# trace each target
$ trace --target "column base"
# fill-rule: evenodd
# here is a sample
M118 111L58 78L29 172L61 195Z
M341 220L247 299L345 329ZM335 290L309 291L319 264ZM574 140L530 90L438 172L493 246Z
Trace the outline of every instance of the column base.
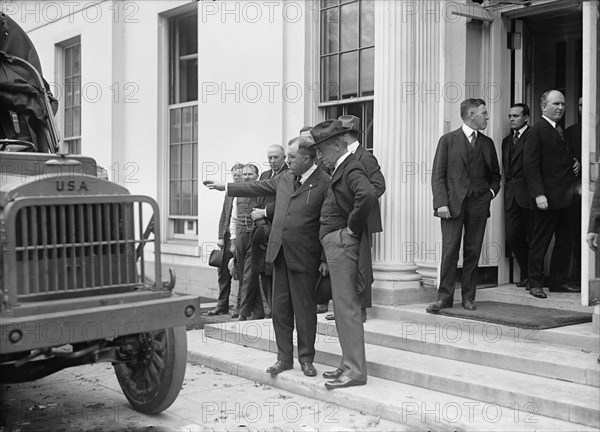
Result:
M400 305L420 303L425 303L433 301L437 298L437 291L435 287L427 287L422 284L422 276L416 272L417 266L413 264L402 265L377 263L374 266L374 282L372 286L372 299L374 304L385 305Z

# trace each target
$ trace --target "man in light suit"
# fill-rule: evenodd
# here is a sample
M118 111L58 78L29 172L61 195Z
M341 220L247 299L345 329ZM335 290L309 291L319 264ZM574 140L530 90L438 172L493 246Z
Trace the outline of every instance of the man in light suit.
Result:
M216 308L208 312L209 316L223 314L227 314L229 310L229 298L231 287L231 281L232 277L228 267L229 262L233 255L231 251L231 245L230 222L233 204L233 198L225 196L219 223L217 244L222 249L222 256L221 265L218 270L219 295ZM234 182L240 182L244 165L238 163L233 166L231 170ZM238 294L236 307L236 311L239 310L240 297Z
M486 129L489 117L485 102L481 99L467 99L461 103L462 127L441 137L434 158L432 181L434 215L441 218L442 240L442 259L437 302L425 309L429 313L438 313L441 309L453 307L454 292L458 258L461 242L461 235L464 231L462 282L462 306L468 310L475 310L474 303L477 279L477 268L487 221L490 215L490 202L498 194L501 178L497 155L493 141L479 131Z
M258 207L253 210L251 215L257 226L253 236L252 255L254 270L259 276L260 283L269 311L266 315L266 318L272 318L272 264L265 261L265 257L275 206L275 196L258 197ZM267 150L267 157L270 169L265 171L260 175L259 180L270 179L289 168L285 161L285 149L280 145L270 145Z
M554 276L549 292L576 292L580 290L566 284L570 262L572 245L570 221L570 210L575 190L575 181L580 169L580 164L574 157L571 147L566 139L565 132L558 122L562 119L566 105L565 96L556 89L543 93L541 98L542 118L531 129L525 141L523 151L525 175L533 209L532 215L533 221L528 264L530 294L535 297L546 298L547 296L543 289L543 260L554 233L555 241L550 267L550 274Z
M325 372L323 376L332 380L325 383L326 388L335 389L367 384L367 368L364 343L364 331L361 313L361 300L360 295L373 280L371 263L370 236L368 221L370 211L377 201L377 195L366 174L364 167L348 149L345 136L351 131L338 120L327 120L313 127L310 132L321 155L322 161L333 174L321 212L321 226L319 235L324 249L331 280L336 327L343 357L337 370Z
M518 103L511 106L508 115L511 133L502 142L502 161L505 181L504 196L506 240L515 256L520 269L520 281L515 284L519 287L527 287L529 240L531 232L530 225L530 201L523 166L523 145L529 130L528 124L530 112L529 108L526 104Z
M275 196L274 217L266 254L267 262L273 263L274 288L273 293L273 322L278 350L278 361L266 370L269 374L275 375L293 368L293 344L294 316L298 337L298 358L305 376L316 376L317 373L313 365L315 350L314 346L316 334L316 303L314 297L314 291L320 272L326 272L326 265L321 262L322 248L319 238L320 224L319 220L321 208L325 198L330 177L315 164L316 150L312 147L313 139L306 137L299 137L290 141L288 148L288 159L289 169L268 180L235 184L204 183L211 189L226 190L229 196Z

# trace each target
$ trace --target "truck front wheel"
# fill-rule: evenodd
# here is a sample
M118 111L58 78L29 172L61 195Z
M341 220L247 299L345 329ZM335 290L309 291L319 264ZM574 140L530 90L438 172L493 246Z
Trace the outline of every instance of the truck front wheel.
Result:
M114 367L118 381L126 397L135 410L147 414L156 414L168 408L175 400L181 388L184 378L187 359L187 343L186 330L183 326L139 334L139 343L140 349L133 361L125 363L116 363Z

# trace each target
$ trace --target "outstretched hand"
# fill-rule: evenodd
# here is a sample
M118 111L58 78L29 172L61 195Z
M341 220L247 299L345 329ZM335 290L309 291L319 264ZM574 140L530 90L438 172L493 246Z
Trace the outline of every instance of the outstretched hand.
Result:
M225 183L216 182L212 180L206 180L202 183L209 189L214 190L225 191Z

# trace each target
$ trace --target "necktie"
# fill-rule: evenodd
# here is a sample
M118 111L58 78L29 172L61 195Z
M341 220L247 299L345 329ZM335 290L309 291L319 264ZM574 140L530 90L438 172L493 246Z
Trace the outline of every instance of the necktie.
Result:
M565 142L564 130L563 129L557 122L556 124L556 129L560 136L562 141Z
M299 189L301 185L300 178L302 177L298 176L295 176L294 185L294 191L298 190L298 187Z
M511 153L514 153L516 150L519 137L519 132L517 131L515 131L513 136L512 138Z
M474 148L475 142L477 138L476 132L474 130L470 136L469 140L472 147Z

